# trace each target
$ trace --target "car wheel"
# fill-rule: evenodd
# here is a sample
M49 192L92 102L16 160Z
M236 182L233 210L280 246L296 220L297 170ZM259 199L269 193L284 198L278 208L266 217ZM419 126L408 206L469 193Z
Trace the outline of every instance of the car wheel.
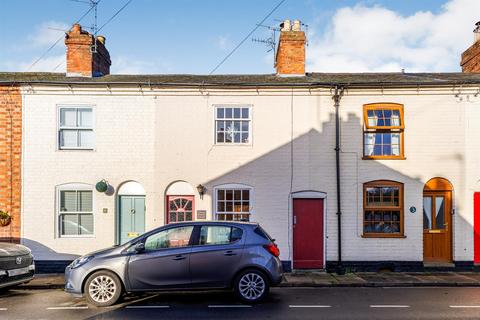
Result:
M110 306L116 303L119 299L122 293L122 285L120 279L113 273L109 271L98 271L89 276L85 283L84 292L86 296L88 302L96 306L103 307Z
M248 269L239 274L236 279L234 283L234 287L235 293L239 299L243 302L248 303L257 303L261 301L268 295L270 286L267 276L263 272L253 269Z

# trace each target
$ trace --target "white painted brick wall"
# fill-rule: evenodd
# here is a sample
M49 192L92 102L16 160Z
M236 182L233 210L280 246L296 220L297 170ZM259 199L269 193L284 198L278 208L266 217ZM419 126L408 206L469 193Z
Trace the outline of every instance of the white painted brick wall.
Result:
M214 186L225 183L243 183L254 187L253 220L260 222L279 243L282 259L291 259L289 201L291 163L290 159L291 97L286 93L249 92L244 94L233 93L202 95L196 92L185 95L176 93L154 96L144 95L74 95L67 91L54 94L25 95L23 210L23 237L38 244L37 252L46 258L60 257L49 252L80 254L112 245L115 237L115 196L107 196L95 192L95 236L91 238L58 238L55 234L55 186L63 183L78 182L93 184L105 177L116 189L124 181L137 180L147 191L147 229L164 224L165 191L172 182L184 179L194 187L200 183L208 188L203 200L196 196L196 209L208 211L208 219L212 218L212 193ZM474 190L480 191L478 183L480 149L477 138L480 102L459 103L453 95L430 95L411 92L395 95L360 95L350 92L341 101L342 164L343 260L389 260L422 261L422 192L424 183L433 177L442 176L450 180L454 186L457 213L455 217L455 260L472 260L472 200ZM327 260L337 260L335 162L334 142L335 136L333 100L327 95L320 96L303 93L294 97L294 164L293 191L314 190L327 192ZM362 184L370 180L389 179L403 182L405 194L405 239L362 239ZM405 160L362 161L362 104L384 101L405 104ZM64 103L93 103L95 110L96 151L56 151L56 105ZM253 144L246 146L213 146L214 123L212 107L216 104L252 104ZM417 208L415 215L407 211L410 205ZM102 208L108 208L108 214L102 213Z

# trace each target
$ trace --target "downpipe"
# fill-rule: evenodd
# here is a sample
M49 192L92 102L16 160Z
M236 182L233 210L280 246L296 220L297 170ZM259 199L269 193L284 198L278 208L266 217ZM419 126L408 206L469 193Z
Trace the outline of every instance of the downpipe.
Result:
M342 226L341 222L342 218L341 203L341 181L340 152L340 119L339 112L340 102L343 96L344 92L344 86L336 86L332 99L334 100L335 116L335 143L336 165L336 185L337 207L337 216L338 254L336 273L340 275L345 274L345 269L342 263Z

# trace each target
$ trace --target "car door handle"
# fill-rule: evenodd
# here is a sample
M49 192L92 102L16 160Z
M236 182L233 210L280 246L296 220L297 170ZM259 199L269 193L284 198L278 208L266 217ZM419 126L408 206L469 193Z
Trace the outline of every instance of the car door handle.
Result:
M233 252L235 251L230 250L228 252L227 250L224 254L224 255L229 256L233 256L237 254L238 253Z
M173 260L178 260L176 261L181 260L187 259L186 258L186 256L182 255L178 255L174 257Z

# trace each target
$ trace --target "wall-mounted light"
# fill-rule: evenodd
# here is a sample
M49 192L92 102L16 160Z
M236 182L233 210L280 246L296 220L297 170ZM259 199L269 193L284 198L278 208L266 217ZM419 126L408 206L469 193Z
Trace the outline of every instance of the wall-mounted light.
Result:
M104 179L102 179L102 180L96 183L95 187L97 191L103 193L107 191L108 189L108 182Z
M204 195L206 191L206 187L201 184L200 184L196 187L198 192L200 196L200 199L203 199L203 195Z

